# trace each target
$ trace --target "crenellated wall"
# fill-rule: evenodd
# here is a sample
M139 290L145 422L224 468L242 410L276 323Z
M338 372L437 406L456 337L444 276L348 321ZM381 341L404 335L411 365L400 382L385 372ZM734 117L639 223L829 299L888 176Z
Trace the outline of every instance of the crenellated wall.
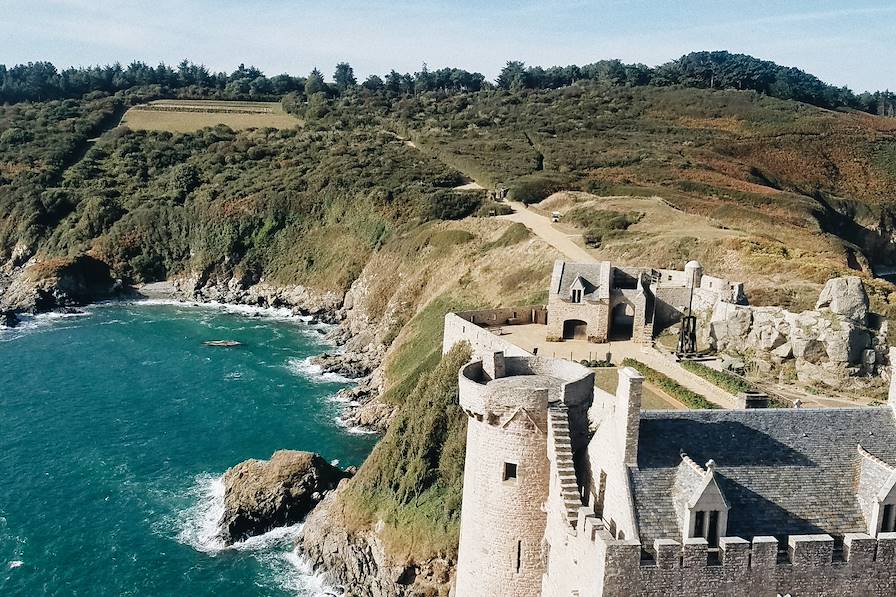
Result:
M859 596L880 597L896 595L896 533L887 533L876 539L864 534L849 534L845 536L842 557L834 558L834 540L828 535L788 536L787 552L780 555L778 541L773 537L755 537L752 542L736 537L722 537L719 542L719 558L717 563L710 563L705 539L688 539L682 544L675 540L656 540L655 545L656 559L648 562L640 560L640 549L620 549L616 546L608 546L603 595L607 597L638 595L649 597L689 597L695 595L711 595L723 597L740 597L789 594L793 597L824 596L836 597Z

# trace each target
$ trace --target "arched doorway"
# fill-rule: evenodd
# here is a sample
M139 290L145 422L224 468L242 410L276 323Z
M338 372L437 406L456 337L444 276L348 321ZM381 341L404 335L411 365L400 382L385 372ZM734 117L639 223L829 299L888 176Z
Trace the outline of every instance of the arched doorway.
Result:
M613 308L611 317L612 319L612 326L610 336L613 340L630 340L633 335L634 311L634 307L627 303L619 303Z
M572 319L564 321L563 326L563 339L569 340L570 339L580 339L584 340L587 339L587 323L581 320Z

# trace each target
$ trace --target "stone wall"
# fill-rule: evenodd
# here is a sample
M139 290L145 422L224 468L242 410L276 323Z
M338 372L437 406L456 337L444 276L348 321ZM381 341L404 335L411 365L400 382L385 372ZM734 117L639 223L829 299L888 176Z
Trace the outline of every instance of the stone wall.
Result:
M648 563L641 561L638 546L608 543L607 548L606 572L603 595L609 597L637 595L649 597L689 597L693 595L710 595L728 597L774 596L788 594L795 597L893 596L896 590L896 533L884 533L876 540L865 534L848 534L844 541L843 557L834 560L834 540L826 535L792 536L788 538L786 561L778 562L778 541L772 537L757 537L751 542L735 537L720 538L720 564L708 564L705 539L687 540L683 546L676 541L658 541L656 561Z
M456 312L455 315L467 321L482 326L498 326L521 325L536 323L545 324L547 320L547 307L543 305L528 305L524 306Z
M549 341L560 341L563 337L564 322L570 320L581 320L587 324L586 334L589 341L601 343L606 341L609 329L610 305L606 302L594 302L572 303L557 295L552 294L549 299L548 310L548 320L546 332L546 336Z
M449 313L445 315L443 337L443 353L447 353L456 343L466 341L470 343L475 358L481 358L485 353L502 351L507 356L531 356L529 353L497 335L453 313Z

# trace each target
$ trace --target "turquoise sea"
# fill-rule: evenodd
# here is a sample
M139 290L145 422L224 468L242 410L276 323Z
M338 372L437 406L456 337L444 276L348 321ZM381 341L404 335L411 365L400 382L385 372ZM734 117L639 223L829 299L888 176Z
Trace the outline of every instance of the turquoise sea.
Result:
M222 474L227 468L247 458L265 458L282 448L316 451L344 466L361 464L377 437L353 432L337 425L340 406L331 398L347 381L315 371L306 359L329 348L316 328L295 319L251 316L214 307L137 303L97 305L79 315L38 317L20 329L0 331L0 595L195 595L315 595L324 590L289 548L299 526L279 529L225 550L215 538L215 524L223 506ZM243 343L235 348L205 347L203 340L232 340Z

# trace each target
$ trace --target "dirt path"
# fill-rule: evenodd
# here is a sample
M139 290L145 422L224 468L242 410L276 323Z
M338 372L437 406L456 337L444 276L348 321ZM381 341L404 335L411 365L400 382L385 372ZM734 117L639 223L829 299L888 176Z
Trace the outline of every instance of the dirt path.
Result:
M521 223L546 242L558 250L563 256L572 261L590 263L597 261L589 252L577 244L573 239L582 236L579 234L569 235L556 228L548 217L529 209L521 203L510 201L509 205L514 209L514 213L499 218Z

